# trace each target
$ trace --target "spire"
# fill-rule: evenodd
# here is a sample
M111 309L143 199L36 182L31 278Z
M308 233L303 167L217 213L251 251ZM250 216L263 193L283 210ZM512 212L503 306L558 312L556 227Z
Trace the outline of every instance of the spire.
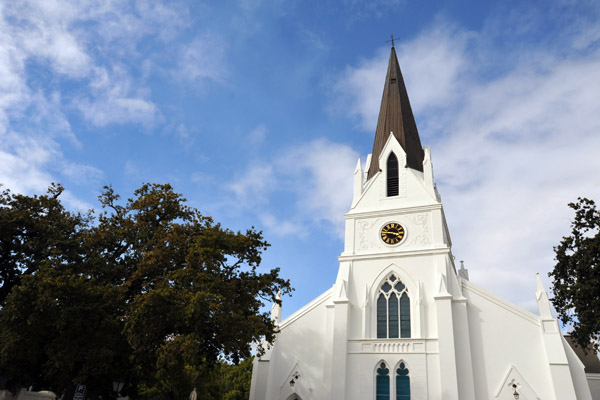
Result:
M271 313L271 319L275 324L279 324L279 323L281 319L282 310L281 299L281 290L278 290L276 297L277 302L273 302Z
M546 291L541 280L539 273L536 274L537 287L536 296L541 319L552 319L552 317L550 302Z
M423 172L423 164L424 154L402 75L394 47L392 46L379 115L370 165L368 171L368 180L379 171L379 156L389 136L392 132L407 154L407 167Z

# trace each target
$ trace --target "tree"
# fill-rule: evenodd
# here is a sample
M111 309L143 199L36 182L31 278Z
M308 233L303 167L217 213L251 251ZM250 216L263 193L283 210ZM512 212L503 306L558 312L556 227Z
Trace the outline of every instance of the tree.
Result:
M552 302L563 324L572 324L573 328L571 335L580 347L587 349L591 343L595 350L599 349L600 329L600 213L597 209L594 201L586 198L578 198L577 203L570 203L569 207L575 210L575 217L571 224L572 230L570 236L564 236L559 245L554 248L557 262L549 276L553 277L553 289L554 295Z
M44 261L54 257L62 257L77 252L79 248L80 232L88 227L90 216L70 212L65 209L58 198L65 189L60 185L53 184L49 187L46 195L32 197L18 194L13 194L8 190L3 190L0 195L0 307L14 286L19 284L22 275L28 275L34 273Z
M238 365L220 361L212 370L205 385L200 388L201 395L202 400L245 400L249 399L253 357L240 362Z
M264 301L276 301L277 289L288 294L291 290L289 282L279 277L279 269L259 272L263 252L269 245L258 231L232 232L187 205L185 199L168 185L146 184L134 192L134 197L121 204L119 196L108 186L99 198L104 209L95 222L78 230L77 251L63 252L59 246L51 253L56 256L42 258L34 270L23 273L19 284L14 285L0 312L0 375L4 374L20 385L41 384L60 393L73 390L75 384L85 382L91 395L104 395L114 378L125 378L128 393L147 398L187 398L193 387L205 387L213 382L210 377L225 359L236 363L251 356L251 344L274 339L275 327L264 309Z

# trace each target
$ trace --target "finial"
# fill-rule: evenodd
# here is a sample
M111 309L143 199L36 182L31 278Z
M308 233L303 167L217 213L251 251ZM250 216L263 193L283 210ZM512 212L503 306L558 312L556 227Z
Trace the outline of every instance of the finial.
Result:
M386 43L391 42L392 44L392 48L394 48L394 40L396 40L400 38L398 37L394 38L394 35L392 34L390 35L391 39L392 40L387 40Z

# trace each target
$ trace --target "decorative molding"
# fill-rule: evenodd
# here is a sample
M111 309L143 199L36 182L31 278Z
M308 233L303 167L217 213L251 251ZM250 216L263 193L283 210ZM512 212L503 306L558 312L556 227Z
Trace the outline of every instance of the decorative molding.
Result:
M450 254L450 248L447 246L433 248L417 249L402 249L402 246L392 253L394 258L400 258L414 256L425 256L445 254ZM390 252L385 253L360 254L342 253L338 258L338 262L343 262L361 260L365 260L390 259Z
M474 294L493 303L502 308L520 317L524 320L528 321L537 326L543 326L540 317L523 308L511 303L504 299L486 290L472 282L463 280L461 283L462 285L463 293L468 300Z
M387 217L391 215L403 215L429 211L436 210L442 210L442 207L441 203L433 203L429 205L408 207L387 209L383 210L372 211L354 212L349 212L345 214L346 218L353 219L367 218L374 217L378 217L382 216Z
M538 395L520 373L514 365L510 365L507 372L496 390L494 398L499 398L504 393L508 394L502 397L506 398L510 396L515 390L519 393L521 397L527 400L540 400Z
M381 247L378 241L373 241L369 238L369 234L373 228L378 222L379 218L374 219L366 219L357 221L358 227L358 248L361 250L366 250L374 248L379 248Z
M424 343L404 342L397 343L372 343L372 352L381 353L404 353L417 351L422 353L424 350Z
M422 213L411 216L409 216L409 220L413 222L414 225L420 228L420 234L413 237L407 244L410 245L427 245L431 244L430 236L429 223L429 214L425 213Z
M349 345L348 352L355 354L366 354L383 353L392 354L411 353L415 354L438 353L437 340L411 339L366 339L364 340L350 340Z
M279 327L280 331L284 329L293 322L331 298L333 293L333 285L332 287L309 303L300 309L289 316L284 320L280 323Z

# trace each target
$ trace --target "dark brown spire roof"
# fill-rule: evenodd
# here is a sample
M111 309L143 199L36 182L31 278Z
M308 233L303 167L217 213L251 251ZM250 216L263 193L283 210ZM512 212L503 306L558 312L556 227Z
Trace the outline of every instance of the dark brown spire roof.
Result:
M391 131L407 154L407 167L423 172L423 164L424 154L402 75L394 47L392 47L385 83L370 165L367 176L368 180L380 170L378 159Z

